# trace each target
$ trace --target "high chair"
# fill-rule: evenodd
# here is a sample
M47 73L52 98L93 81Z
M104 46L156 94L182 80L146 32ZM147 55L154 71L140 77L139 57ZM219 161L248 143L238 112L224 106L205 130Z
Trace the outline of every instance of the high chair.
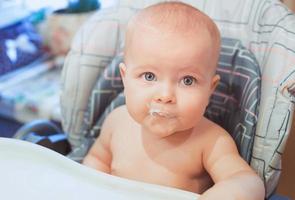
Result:
M277 0L184 0L183 2L189 3L208 14L217 24L222 36L222 46L217 73L221 74L221 81L213 95L206 111L206 116L221 125L233 136L241 155L261 177L265 184L267 197L271 196L276 189L281 171L281 158L290 130L294 108L295 94L295 17L287 7ZM122 59L122 49L124 45L124 34L128 20L140 9L161 1L159 0L117 0L117 4L113 7L101 10L94 14L82 27L74 39L70 51L67 56L62 73L62 84L61 105L63 129L67 134L73 150L67 157L80 162L99 133L103 120L108 113L116 107L124 103L123 88L117 65Z

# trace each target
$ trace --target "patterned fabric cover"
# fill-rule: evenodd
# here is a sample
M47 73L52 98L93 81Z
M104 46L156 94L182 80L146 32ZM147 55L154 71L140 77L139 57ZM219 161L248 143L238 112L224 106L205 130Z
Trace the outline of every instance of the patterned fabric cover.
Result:
M249 155L251 165L263 179L267 187L267 196L273 192L277 184L281 169L281 158L290 130L294 108L295 76L294 62L295 58L295 17L279 0L226 0L222 1L216 0L184 0L184 2L189 3L203 11L213 18L217 24L223 37L231 38L237 40L254 54L261 70L261 99L253 108L259 104L259 112L254 141L247 137L253 133L244 132L250 129L239 126L240 133L236 140L240 140L243 146L249 145L249 150L240 149L241 153L247 160ZM120 55L127 21L137 10L163 0L117 0L118 4L112 8L99 11L84 25L76 36L72 45L71 50L67 57L62 76L62 89L61 101L63 120L63 127L68 134L73 147L80 147L84 145L84 141L88 141L86 136L94 134L98 126L94 126L100 115L91 113L92 107L87 105L92 96L97 96L97 92L92 92L100 76L116 55ZM255 121L255 115L250 111L244 116L249 126ZM114 93L110 91L101 91L101 93L112 93L114 98L119 90ZM108 80L118 88L117 80ZM247 99L245 103L254 102ZM251 150L252 141L254 145L252 151ZM254 89L249 86L249 91Z
M255 56L241 45L240 41L226 38L222 40L222 47L217 72L221 78L220 82L212 96L206 111L206 116L210 119L214 121L228 131L234 139L241 155L247 162L250 162L254 138L258 115L258 107L260 100L261 88L261 76L259 66L255 58Z

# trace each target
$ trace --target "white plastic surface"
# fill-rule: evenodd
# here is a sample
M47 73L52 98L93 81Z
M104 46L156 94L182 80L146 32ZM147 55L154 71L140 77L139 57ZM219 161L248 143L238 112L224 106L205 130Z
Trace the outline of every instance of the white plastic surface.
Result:
M193 193L177 189L134 181L102 173L79 164L57 153L41 146L31 143L14 139L0 138L0 193L1 199L19 200L29 200L40 199L44 200L63 199L75 200L86 199L128 200L138 199L142 200L151 199L156 200L160 199L167 200L186 200L197 199L198 195Z

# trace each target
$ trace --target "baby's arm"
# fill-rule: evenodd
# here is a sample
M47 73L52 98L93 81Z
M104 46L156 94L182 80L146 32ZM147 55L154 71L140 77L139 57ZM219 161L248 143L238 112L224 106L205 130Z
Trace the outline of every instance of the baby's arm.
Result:
M106 119L103 124L102 127L99 137L98 137L83 161L83 164L90 167L106 173L111 173L111 170L110 165L111 167L112 154L110 148L111 139L112 131L112 126L111 126L113 119L113 113L111 113Z
M238 200L263 200L265 193L264 184L260 178L251 168L240 156L238 152L235 144L231 137L226 133L222 133L221 136L216 139L209 139L208 144L203 155L204 166L212 178L214 182L214 186L206 191L200 198L200 200L209 199L213 200L217 199Z

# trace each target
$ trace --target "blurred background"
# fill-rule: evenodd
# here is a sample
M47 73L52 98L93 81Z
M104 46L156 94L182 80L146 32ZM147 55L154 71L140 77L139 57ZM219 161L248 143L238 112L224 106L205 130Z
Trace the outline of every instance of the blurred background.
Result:
M59 104L60 87L59 82L61 69L64 61L65 56L69 50L71 42L76 32L86 19L90 17L97 10L110 7L116 5L116 0L50 0L46 1L32 0L0 0L0 137L11 137L20 126L35 119L50 119L59 126L61 118ZM292 130L283 159L283 169L277 193L295 200L295 157L293 153L295 150L295 120L293 120L293 125ZM295 0L282 0L288 7L295 12Z
M60 87L59 82L60 74L64 59L70 47L71 42L76 32L86 19L99 9L115 5L116 0L51 0L47 1L29 0L0 0L0 123L2 136L10 137L21 124L42 118L50 119L58 123L60 122L59 98Z

